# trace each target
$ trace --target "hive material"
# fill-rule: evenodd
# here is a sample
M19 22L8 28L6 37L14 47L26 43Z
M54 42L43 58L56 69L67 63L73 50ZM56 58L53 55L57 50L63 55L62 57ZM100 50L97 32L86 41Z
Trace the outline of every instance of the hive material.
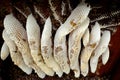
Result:
M109 44L110 40L110 31L104 31L101 38L99 45L97 47L94 52L94 56L91 57L90 62L91 72L93 72L93 74L96 70L98 62L99 57L105 52Z
M14 41L11 40L5 30L4 29L2 36L3 34L3 38L5 42L9 49L11 58L15 65L16 65L26 73L29 74L31 74L32 70L32 68L28 67L23 60L23 58L17 47L14 42Z
M72 12L65 22L65 23L60 26L56 32L54 40L54 57L56 61L60 66L64 73L65 72L67 75L70 71L69 62L68 60L67 53L66 38L66 35L73 31L73 30L77 28L77 26L83 22L87 17L89 13L90 9L90 6L88 6L85 4L79 4Z
M89 62L88 62L93 52L98 45L100 40L100 32L101 34L100 29L100 25L96 22L94 26L92 28L90 35L90 41L86 47L82 50L80 60L81 58L80 62L81 60L81 73L84 77L85 76L88 74L89 68Z
M52 68L56 73L59 77L61 77L63 73L63 72L60 68L60 67L54 59L53 55L53 51L52 46L53 46L52 41L52 26L50 17L49 16L47 20L46 20L42 34L41 41L41 53L44 60L48 67Z
M74 31L70 33L69 38L69 51L68 49L69 54L68 52L70 63L70 68L74 71L75 77L79 77L80 75L80 69L79 62L78 58L79 60L79 55L81 48L81 39L83 35L88 27L90 21L88 17L84 22L79 25Z
M29 45L32 57L35 62L40 69L47 74L47 75L52 76L54 75L54 71L45 64L42 58L42 56L40 50L40 28L32 14L30 14L27 19L27 22L26 26L28 41Z
M33 59L30 53L30 49L28 45L27 36L27 34L21 23L11 14L10 14L6 15L6 16L4 20L4 26L7 33L11 40L13 40L18 48L18 49L21 53L24 61L27 66L33 68L38 75L39 77L44 78L45 77L45 73L42 71L41 70L35 63L33 60Z
M9 49L6 43L4 42L1 49L1 53L0 56L2 60L5 60L9 55Z

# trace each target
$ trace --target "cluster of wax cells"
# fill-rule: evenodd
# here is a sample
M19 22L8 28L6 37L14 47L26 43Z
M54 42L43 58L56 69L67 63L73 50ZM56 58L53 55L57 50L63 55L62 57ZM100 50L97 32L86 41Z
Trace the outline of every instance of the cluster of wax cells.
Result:
M84 77L85 76L89 73L90 70L93 74L96 71L98 63L100 57L102 57L102 63L105 65L107 63L109 56L109 47L108 47L110 40L110 35L111 37L110 31L106 30L102 31L101 29L101 25L97 22L89 29L88 27L90 23L90 19L89 19L88 15L91 9L89 8L91 7L86 4L79 4L71 13L64 23L60 25L60 27L56 30L55 35L53 38L52 28L52 24L51 19L49 16L46 20L42 32L40 29L41 26L39 26L36 20L32 14L28 15L25 28L23 26L19 21L19 20L14 17L12 13L7 15L4 19L4 29L2 35L4 41L3 45L1 49L1 60L5 60L9 54L11 58L15 65L16 65L23 71L27 74L31 74L33 70L34 70L37 75L41 78L45 78L45 75L51 76L58 75L60 78L65 72L65 74L69 74L71 69L74 73L74 76L79 78L81 73Z

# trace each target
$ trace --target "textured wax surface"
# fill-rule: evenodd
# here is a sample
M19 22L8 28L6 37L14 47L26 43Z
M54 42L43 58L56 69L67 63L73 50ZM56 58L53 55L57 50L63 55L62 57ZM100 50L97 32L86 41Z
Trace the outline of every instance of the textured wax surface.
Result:
M99 65L98 69L96 73L96 74L101 75L100 77L96 76L93 75L95 74L91 74L86 77L85 78L81 76L81 80L93 80L93 79L98 80L98 79L103 80L107 80L113 78L115 80L120 79L119 75L120 71L119 69L120 63L119 64L120 54L120 42L119 44L120 38L119 36L120 32L120 27L118 27L117 32L112 35L112 38L110 42L110 58L108 62L105 66L101 66L101 62ZM33 72L31 75L27 75L16 66L15 66L9 56L4 62L1 59L0 62L0 80L2 79L5 80L37 80L41 79ZM93 12L90 13L94 13L89 15L91 19L93 18L94 20L95 15L98 16L106 11L110 11L108 10L111 9L110 5L113 5L113 9L119 7L116 7L120 2L119 0L111 0L111 2L108 1L110 0L93 0L93 2L90 2L92 6L104 6L104 8L98 10L94 9ZM0 49L3 42L2 36L3 26L3 20L6 14L10 13L10 12L12 8L9 0L0 0ZM57 76L50 77L46 76L44 80L67 80L71 79L76 80L80 80L75 78L73 72L71 71L72 72L68 75L64 74L61 79ZM19 20L23 22L23 25L25 25L25 18L23 17L21 17L20 13L15 10L14 11L16 15L19 19ZM72 4L72 8L75 8L76 6L79 1L78 0L74 1L75 0L70 0L73 5ZM17 6L23 5L20 1L18 4L16 0L12 1L15 4L13 5L19 5ZM59 24L57 21L53 20L55 22L52 24L56 25L60 25ZM118 19L114 19L118 21L119 21L120 17L119 18L120 15L118 15L118 17L114 17ZM106 20L104 20L100 21L103 23L107 23ZM48 13L45 13L45 11L42 12L45 14L46 14L45 17L48 16ZM26 11L26 14L29 14L29 8L27 12L26 10L23 11ZM44 3L44 0L41 0L41 3ZM64 21L64 20L62 17L61 19ZM42 5L43 7L46 5ZM41 21L42 23L42 19L40 19ZM67 14L65 17L68 16ZM88 0L87 0L88 2L90 1ZM59 3L60 2L56 3L59 4ZM38 1L40 0L35 0ZM59 0L54 0L57 1ZM59 13L59 8L58 11ZM42 25L44 24L39 24ZM26 6L22 6L24 7ZM113 2L115 3L112 3ZM100 12L102 13L99 13ZM36 17L37 19L37 16Z

